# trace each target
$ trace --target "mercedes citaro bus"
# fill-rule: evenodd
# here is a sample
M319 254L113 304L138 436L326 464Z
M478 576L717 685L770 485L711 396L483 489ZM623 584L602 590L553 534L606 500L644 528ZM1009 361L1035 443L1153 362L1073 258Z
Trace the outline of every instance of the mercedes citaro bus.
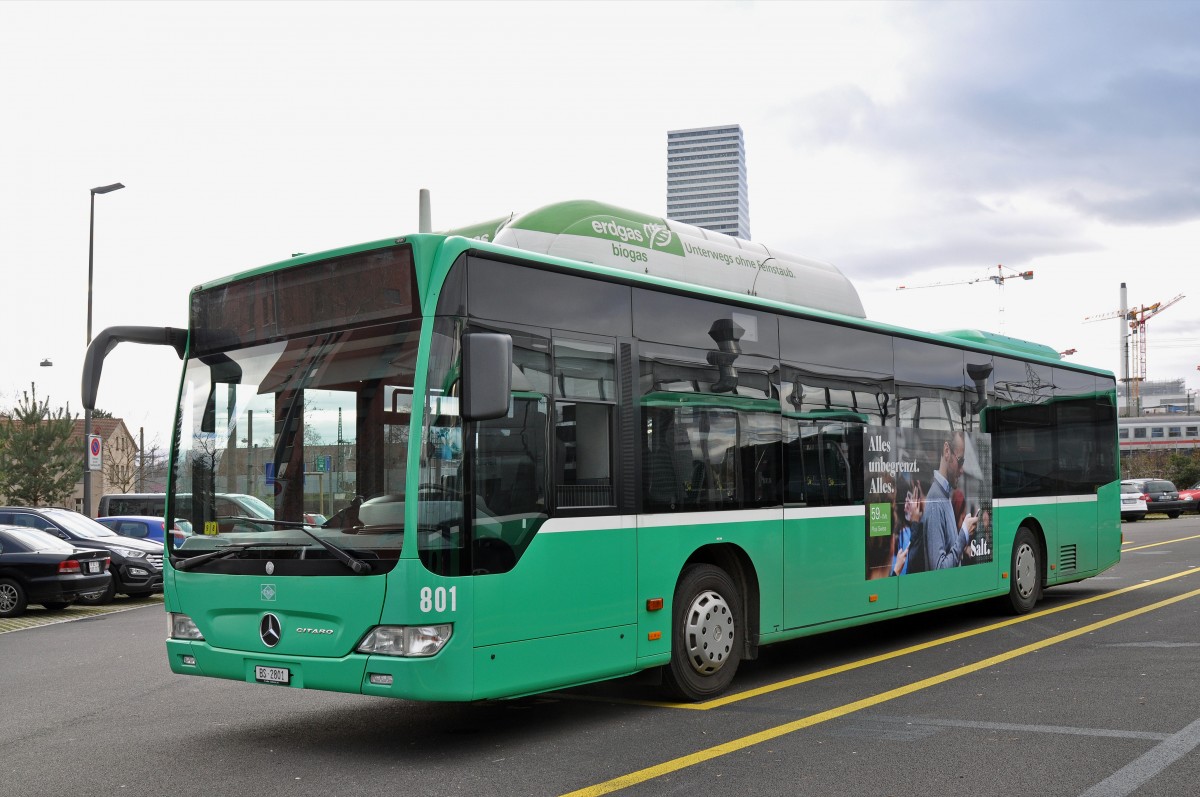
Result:
M446 233L418 233L285 260L193 288L187 328L114 327L96 336L84 367L84 405L94 406L104 355L121 341L171 345L183 360L165 516L193 518L196 535L166 545L167 657L175 673L412 699L461 701L522 695L655 669L677 698L698 701L727 690L740 663L773 642L991 597L1028 612L1046 587L1092 577L1118 562L1120 541L1114 377L1105 371L1063 362L1050 347L972 330L933 334L869 321L854 287L836 268L737 239L604 204L578 200ZM334 505L320 527L303 516L314 461L327 461ZM274 515L251 529L218 500L228 493L260 495Z

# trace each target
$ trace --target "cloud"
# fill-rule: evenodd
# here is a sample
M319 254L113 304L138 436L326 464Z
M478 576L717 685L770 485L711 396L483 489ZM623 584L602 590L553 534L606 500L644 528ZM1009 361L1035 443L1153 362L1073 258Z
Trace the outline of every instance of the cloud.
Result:
M1192 185L1174 185L1158 189L1136 190L1117 196L1108 196L1099 192L1089 193L1070 191L1064 195L1062 201L1080 212L1114 224L1169 225L1200 218L1200 191Z
M814 152L851 149L879 163L902 163L922 189L926 207L899 206L890 222L938 244L912 247L906 265L947 263L965 251L990 251L1001 243L1015 261L1094 247L1085 230L1094 220L1119 225L1165 225L1200 218L1200 52L1200 6L1181 3L1058 3L1054 4L962 4L934 12L923 4L911 15L918 55L906 61L902 90L894 96L875 95L860 85L839 85L800 98L786 109L793 145ZM1023 197L1038 206L1035 213L996 210L1005 197ZM977 198L973 208L962 197Z

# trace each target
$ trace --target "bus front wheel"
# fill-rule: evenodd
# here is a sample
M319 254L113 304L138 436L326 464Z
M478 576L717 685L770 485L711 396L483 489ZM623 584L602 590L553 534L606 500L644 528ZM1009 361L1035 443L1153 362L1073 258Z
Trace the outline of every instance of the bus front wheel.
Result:
M1018 530L1013 543L1010 573L1010 583L1009 602L1014 614L1025 614L1032 610L1041 595L1042 573L1041 549L1035 535L1029 528L1022 526Z
M684 570L674 592L671 659L665 674L665 684L673 696L686 701L697 701L716 696L727 688L733 679L741 658L744 631L741 598L736 585L726 572L712 565L691 565Z

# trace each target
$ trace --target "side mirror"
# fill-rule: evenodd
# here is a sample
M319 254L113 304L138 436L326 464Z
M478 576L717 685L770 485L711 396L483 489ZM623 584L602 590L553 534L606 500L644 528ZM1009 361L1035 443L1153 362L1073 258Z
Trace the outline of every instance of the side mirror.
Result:
M92 341L86 352L82 380L82 396L83 406L89 410L95 409L96 397L104 360L114 347L122 342L132 342L153 345L171 345L182 360L186 349L188 335L187 330L174 328L130 326L109 327L99 333Z
M463 356L461 415L465 421L480 421L504 417L508 412L510 402L512 370L512 338L508 334L473 332L464 334L462 341Z

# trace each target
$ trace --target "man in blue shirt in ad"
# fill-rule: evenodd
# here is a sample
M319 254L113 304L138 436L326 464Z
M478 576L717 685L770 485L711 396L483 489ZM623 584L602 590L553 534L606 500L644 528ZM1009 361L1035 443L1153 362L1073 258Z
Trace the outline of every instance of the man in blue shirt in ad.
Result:
M973 557L974 551L970 542L978 517L974 515L966 515L960 527L955 516L951 496L964 471L965 451L965 439L962 431L954 431L948 440L943 442L939 467L933 476L933 482L925 498L924 523L926 570L946 569L962 565L964 557Z

